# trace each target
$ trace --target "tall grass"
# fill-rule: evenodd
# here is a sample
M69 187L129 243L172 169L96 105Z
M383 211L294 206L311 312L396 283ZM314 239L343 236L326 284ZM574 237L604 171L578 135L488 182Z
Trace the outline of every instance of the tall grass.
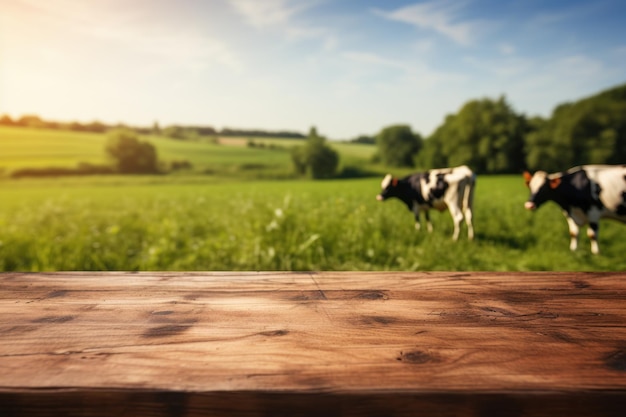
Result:
M557 207L549 204L534 213L524 212L523 205L527 191L518 177L479 177L475 202L476 241L468 242L464 229L458 242L451 241L452 222L448 213L432 213L434 232L415 231L411 214L400 201L377 202L374 198L379 189L380 179L321 181L243 182L198 178L105 177L68 179L63 181L27 180L0 182L0 271L106 270L508 270L624 270L626 242L621 238L625 225L608 221L601 223L600 240L601 256L591 256L587 239L582 237L579 251L570 253L567 226Z

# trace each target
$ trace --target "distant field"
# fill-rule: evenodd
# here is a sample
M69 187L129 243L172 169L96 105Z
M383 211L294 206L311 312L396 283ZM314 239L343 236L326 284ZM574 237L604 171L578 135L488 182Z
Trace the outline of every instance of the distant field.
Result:
M0 167L10 170L18 168L29 167L39 168L52 166L57 167L74 167L79 162L102 163L106 162L104 150L105 136L101 134L73 132L51 130L20 128L0 127Z
M324 181L237 181L204 176L130 177L112 176L50 180L0 180L0 271L109 270L554 270L626 270L624 225L608 221L601 222L600 239L601 256L592 256L584 233L578 251L571 254L566 223L556 206L549 204L535 213L526 212L523 207L527 191L519 177L479 177L476 193L475 212L476 241L468 243L464 229L459 242L451 242L452 223L448 213L433 213L434 233L415 232L411 213L399 201L377 202L374 198L379 189L380 178Z
M363 160L369 160L374 154L376 150L376 146L366 144L345 142L329 141L327 142L343 156L350 158L357 158ZM220 137L219 140L221 144L240 146L246 146L249 140L251 140L258 144L263 144L267 146L273 145L279 147L284 147L289 148L301 145L305 143L305 140L299 139L283 139L261 138L236 138Z
M206 141L182 141L156 136L143 136L141 140L146 140L156 146L159 158L165 165L173 161L189 161L195 172L222 175L233 175L244 178L283 178L292 176L293 172L290 150L293 146L302 145L305 141L292 139L252 139L258 144L265 144L264 148L253 148L247 147L248 138L219 138L219 145ZM39 129L0 127L0 175L21 168L76 167L79 162L87 162L95 164L106 164L107 160L104 149L107 136L103 134ZM343 143L331 143L341 154L341 166L366 164L375 150L373 146Z

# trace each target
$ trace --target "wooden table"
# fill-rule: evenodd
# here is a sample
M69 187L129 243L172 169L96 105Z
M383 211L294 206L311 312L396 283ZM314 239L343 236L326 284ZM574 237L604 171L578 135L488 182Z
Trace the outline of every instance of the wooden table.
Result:
M230 415L257 416L309 415L314 416L388 416L423 415L450 416L626 416L626 273L460 273L342 272L308 273L269 272L249 273L144 273L76 272L72 273L0 273L0 416L226 416Z

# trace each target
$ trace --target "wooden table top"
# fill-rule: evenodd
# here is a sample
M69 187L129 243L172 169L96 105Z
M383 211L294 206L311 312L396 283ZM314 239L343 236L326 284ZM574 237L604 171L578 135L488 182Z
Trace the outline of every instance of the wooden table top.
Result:
M55 273L0 273L0 417L57 415L108 416L319 415L381 416L418 415L514 416L537 415L626 415L626 273L531 272L519 273L497 272L201 272L195 273L61 272Z

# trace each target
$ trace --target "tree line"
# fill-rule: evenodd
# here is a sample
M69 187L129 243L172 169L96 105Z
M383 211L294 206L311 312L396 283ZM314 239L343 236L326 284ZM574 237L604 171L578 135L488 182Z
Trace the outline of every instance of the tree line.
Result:
M147 135L151 134L167 136L174 139L187 140L193 140L201 136L241 136L271 138L306 139L305 135L299 132L281 130L277 131L270 131L255 129L242 129L225 127L221 129L217 129L211 126L195 125L171 125L161 128L158 122L149 127L131 126L123 124L107 124L97 121L88 123L72 122L62 122L45 120L36 115L24 115L14 119L6 114L0 117L0 126L23 127L52 129L82 132L103 133L111 130L122 129L133 131L138 134Z
M505 98L472 100L463 105L458 113L446 116L444 121L427 139L412 131L408 125L396 125L385 128L375 137L378 149L376 159L388 166L430 168L466 164L478 173L518 173L525 169L535 170L558 171L582 164L615 164L626 163L626 84L578 101L557 106L549 118L534 117L530 118L515 112Z
M406 125L385 126L375 137L361 136L351 141L357 143L375 143L378 148L373 161L391 167L415 167L425 169L466 164L479 174L518 173L525 169L535 170L560 171L581 164L615 164L626 163L626 83L578 101L557 106L549 118L530 117L515 112L504 96L495 99L487 98L472 100L464 104L458 113L447 115L443 123L426 139ZM159 171L157 153L153 145L139 140L138 134L158 134L181 140L192 140L198 136L218 133L213 127L191 126L169 126L161 130L157 122L150 128L114 128L98 122L84 125L75 122L67 126L45 121L36 116L24 116L15 121L5 115L0 118L0 125L53 128L100 132L111 130L106 152L116 163L112 171L124 173L147 173ZM313 126L307 136L291 132L267 132L256 130L223 129L219 135L276 137L305 139L302 145L293 148L291 155L295 173L313 178L330 178L338 175L339 155ZM77 174L105 169L101 167L84 166Z

